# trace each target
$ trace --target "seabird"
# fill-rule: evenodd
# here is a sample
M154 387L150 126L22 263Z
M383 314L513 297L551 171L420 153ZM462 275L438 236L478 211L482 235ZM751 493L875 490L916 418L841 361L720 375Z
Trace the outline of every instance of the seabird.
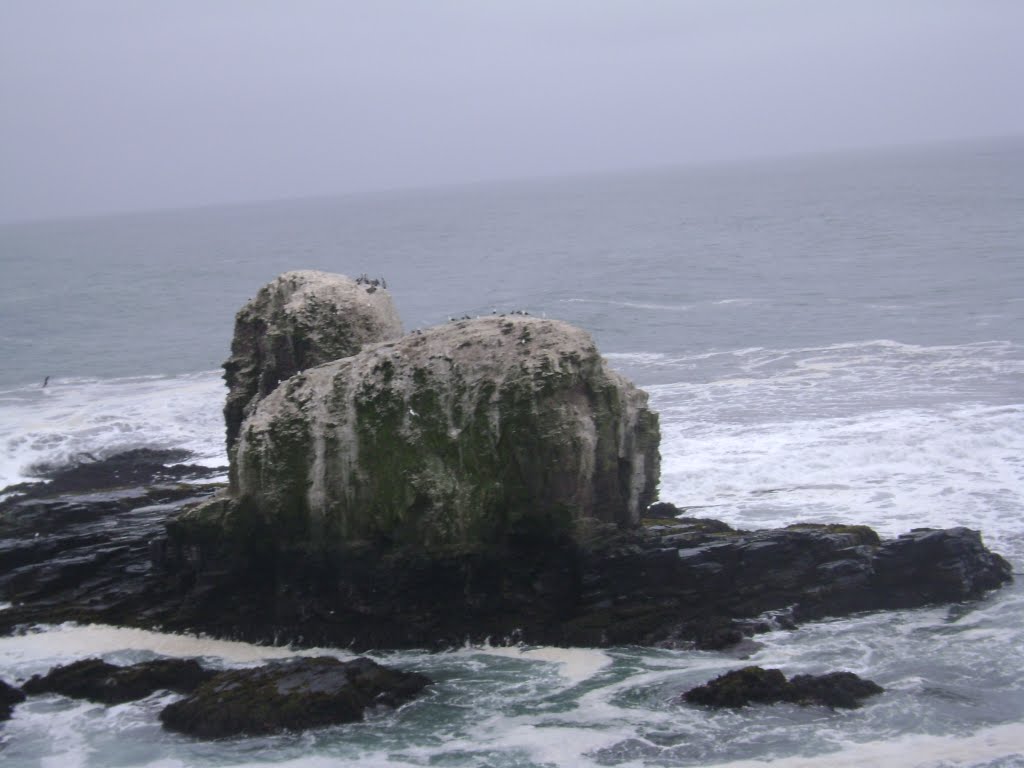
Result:
M47 385L50 377L47 375L44 379L42 386L44 389Z

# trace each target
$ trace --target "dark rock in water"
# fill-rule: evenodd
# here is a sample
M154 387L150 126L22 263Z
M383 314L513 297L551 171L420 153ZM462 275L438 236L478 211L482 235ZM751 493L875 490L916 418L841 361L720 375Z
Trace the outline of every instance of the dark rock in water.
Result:
M9 719L12 715L14 706L19 703L25 700L26 696L24 692L18 688L11 685L0 679L0 722Z
M108 704L116 704L143 698L158 690L168 690L180 693L188 693L213 676L214 672L203 669L196 660L167 659L145 662L129 666L112 665L96 658L90 658L54 668L45 675L33 677L24 684L23 689L28 694L57 693L70 697Z
M101 459L84 456L69 466L55 467L38 472L45 481L16 484L0 490L0 494L16 493L18 499L50 498L57 494L90 492L136 486L145 486L203 479L224 473L225 467L214 468L184 463L191 454L182 450L135 449Z
M161 721L167 729L206 739L267 734L288 730L300 730L361 720L367 708L383 705L396 707L410 700L432 681L421 674L391 669L363 657L345 663L329 657L295 659L254 669L233 670L218 674L187 697L166 707L160 714Z
M683 696L685 702L719 708L738 708L754 703L773 703L786 702L804 705L818 704L834 708L860 708L863 699L884 692L881 687L850 672L836 672L818 676L799 675L788 681L780 670L750 666L724 674L706 684L687 691Z
M799 703L817 703L834 708L859 708L862 699L885 692L883 688L872 681L863 679L853 673L846 671L840 671L817 676L811 675L798 675L791 678L790 683L795 692Z
M728 672L705 684L687 691L683 696L685 702L713 707L725 707L738 708L753 703L772 703L788 701L794 701L794 694L785 676L780 670L751 666Z

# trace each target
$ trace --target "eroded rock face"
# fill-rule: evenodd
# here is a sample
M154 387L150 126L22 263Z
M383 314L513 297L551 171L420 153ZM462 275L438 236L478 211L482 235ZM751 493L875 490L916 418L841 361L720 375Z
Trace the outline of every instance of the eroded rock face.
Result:
M237 448L237 495L283 538L333 546L360 543L408 546L422 552L485 551L515 536L569 537L592 524L634 525L655 495L659 475L658 418L647 406L647 395L608 368L586 332L562 322L515 315L452 323L369 348L360 354L304 371L262 400L244 424Z
M383 287L370 283L361 283L341 275L305 270L284 273L265 286L237 313L230 357L224 364L225 376L229 391L224 411L227 431L227 446L230 459L242 421L259 400L267 396L281 383L297 372L316 365L355 354L366 344L384 341L402 336L402 326L389 294Z

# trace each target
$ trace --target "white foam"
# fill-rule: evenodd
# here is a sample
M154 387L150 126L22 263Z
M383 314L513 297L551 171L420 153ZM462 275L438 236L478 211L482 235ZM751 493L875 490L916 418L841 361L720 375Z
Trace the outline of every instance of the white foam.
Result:
M460 649L457 653L467 655L486 655L540 662L544 662L555 665L561 676L573 684L581 683L611 665L612 659L603 651L587 648L566 648L546 646L535 647L517 646L492 646L488 644Z
M268 660L303 656L330 655L342 658L351 658L352 654L336 649L315 648L298 651L288 647L258 645L241 642L219 640L197 635L185 635L103 625L80 625L70 623L43 627L27 636L0 637L0 668L32 668L64 663L87 656L109 654L124 651L146 651L165 656L184 658L197 657L215 658L230 664L243 665L258 664Z
M915 527L963 525L984 530L991 540L1009 543L1020 537L1020 512L1024 504L1024 407L966 406L947 409L910 409L876 412L854 417L746 424L700 424L663 417L662 497L680 506L713 507L707 513L745 527L772 527L798 521L854 521L869 524L890 535Z
M956 766L976 766L988 761L1013 759L1018 766L1024 764L1024 723L1012 723L981 729L968 737L908 735L892 739L862 743L847 742L836 752L808 757L797 757L761 760L745 760L717 763L706 768L819 768L859 768L869 765L891 768L952 768Z
M33 478L33 467L67 465L83 454L103 458L122 451L138 448L178 448L193 452L191 462L208 466L225 465L222 410L225 394L224 385L215 371L171 377L145 377L105 380L72 379L51 381L45 389L36 387L0 391L0 488Z
M880 340L795 350L751 349L719 354L696 368L717 374L712 378L694 374L693 361L665 358L657 362L661 372L676 370L675 383L650 386L652 406L660 412L662 431L662 498L680 506L708 508L707 514L744 527L770 527L798 521L858 521L874 526L887 535L914 527L963 525L983 530L988 540L1024 557L1024 538L1018 521L1024 505L1024 404L1019 383L1024 377L1024 351L1020 346L999 342L943 347L922 347Z
M692 304L686 304L678 303L670 304L647 302L636 302L617 300L589 299L585 298L571 298L563 300L566 303L574 303L593 304L631 309L642 309L662 311L683 312L690 311L695 306Z

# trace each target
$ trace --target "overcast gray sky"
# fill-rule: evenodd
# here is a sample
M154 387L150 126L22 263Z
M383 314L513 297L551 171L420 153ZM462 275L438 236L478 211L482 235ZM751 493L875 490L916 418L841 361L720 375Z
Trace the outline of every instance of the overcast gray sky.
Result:
M837 148L1024 133L1024 0L510 0L503 2L436 0L173 0L0 0L0 220L324 194L405 186L685 163Z

